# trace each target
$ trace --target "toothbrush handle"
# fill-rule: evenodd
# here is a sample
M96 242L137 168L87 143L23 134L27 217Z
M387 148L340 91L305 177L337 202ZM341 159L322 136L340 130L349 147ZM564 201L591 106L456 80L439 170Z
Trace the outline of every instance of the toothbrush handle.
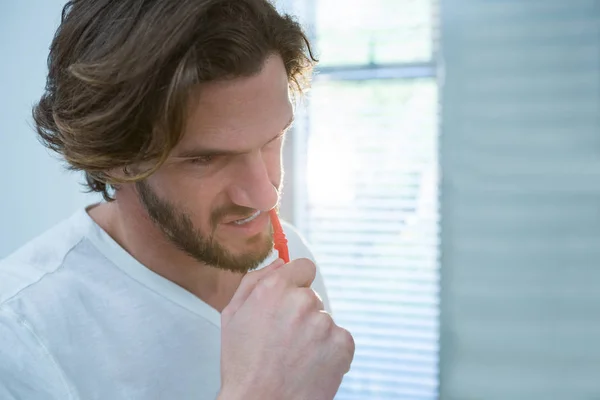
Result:
M274 232L274 247L278 252L279 256L285 263L289 263L290 259L289 255L289 251L287 243L287 239L284 232L275 209L273 209L269 212Z

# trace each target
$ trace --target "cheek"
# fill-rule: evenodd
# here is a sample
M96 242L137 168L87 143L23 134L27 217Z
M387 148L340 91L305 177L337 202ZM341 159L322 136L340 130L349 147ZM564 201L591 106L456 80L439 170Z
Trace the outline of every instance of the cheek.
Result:
M224 191L222 187L222 180L210 178L196 179L186 179L184 183L179 187L180 192L179 197L189 212L194 215L196 222L203 224L210 220L212 212L225 202Z
M162 199L166 200L181 211L184 211L192 217L197 224L203 225L205 220L210 219L210 214L214 207L219 204L219 199L223 180L217 176L211 177L199 177L190 171L175 168L158 172L148 179L155 189L157 195Z

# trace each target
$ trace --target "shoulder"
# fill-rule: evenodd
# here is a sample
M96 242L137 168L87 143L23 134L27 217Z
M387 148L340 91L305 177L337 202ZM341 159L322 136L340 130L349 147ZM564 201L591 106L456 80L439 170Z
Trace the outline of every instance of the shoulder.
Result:
M309 244L298 229L288 222L282 221L282 226L286 235L291 259L306 258L312 260L317 267L317 273L314 281L312 287L319 295L323 301L325 308L325 310L331 313L331 307L328 292L321 268L317 259L311 250Z
M2 354L2 362L0 362L0 399L40 399L51 400L74 399L73 394L62 371L28 322L7 307L0 305L0 336L2 340L0 344L0 354Z
M84 236L77 226L75 216L60 223L26 244L4 259L0 260L0 306L27 289L32 288L47 277L60 270L66 257L82 240Z
M290 256L292 259L303 258L307 258L311 260L316 263L315 257L308 243L299 230L291 224L285 221L281 221L282 226L286 235L288 242L288 247L290 252Z

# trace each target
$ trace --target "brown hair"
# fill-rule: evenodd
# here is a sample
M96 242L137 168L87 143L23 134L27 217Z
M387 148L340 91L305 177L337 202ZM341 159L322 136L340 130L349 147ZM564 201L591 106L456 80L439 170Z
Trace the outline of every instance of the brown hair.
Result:
M308 40L298 23L288 15L282 15L266 0L71 0L63 9L62 20L52 43L48 60L49 71L45 92L32 112L41 142L63 156L71 169L84 171L88 190L102 193L106 200L112 200L109 189L120 183L138 181L149 176L160 167L179 140L186 120L186 110L192 87L203 82L251 76L259 72L269 55L276 54L282 57L293 93L300 93L307 84L315 60ZM109 172L142 162L151 162L152 167L140 173L117 179Z

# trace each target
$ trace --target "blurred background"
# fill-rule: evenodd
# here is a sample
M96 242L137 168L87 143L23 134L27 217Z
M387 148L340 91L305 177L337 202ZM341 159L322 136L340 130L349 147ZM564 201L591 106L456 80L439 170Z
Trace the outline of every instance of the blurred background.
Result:
M357 346L355 361L336 399L479 400L600 400L600 56L600 0L437 0L278 0L278 7L296 16L306 28L321 60L310 94L298 110L299 117L285 150L287 173L283 214L300 228L312 246L325 278L337 322L353 332ZM16 2L0 0L0 148L4 149L0 162L0 258L97 197L81 193L80 176L68 173L35 139L29 111L44 87L48 46L56 29L64 0L32 0Z

